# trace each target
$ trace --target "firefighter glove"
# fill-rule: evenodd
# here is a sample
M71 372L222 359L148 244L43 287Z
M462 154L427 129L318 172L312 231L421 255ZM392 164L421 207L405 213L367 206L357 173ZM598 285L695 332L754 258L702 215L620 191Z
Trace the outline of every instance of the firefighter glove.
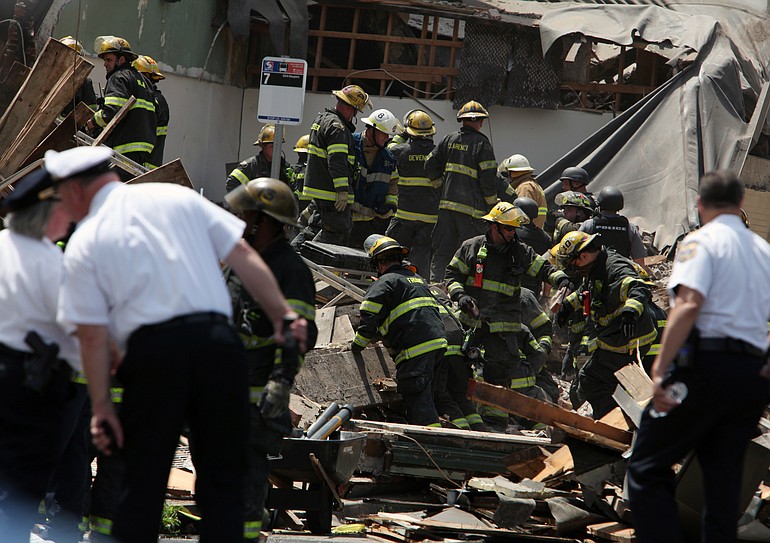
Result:
M343 211L347 208L348 204L348 191L342 192L336 192L336 199L334 205L335 209L339 212Z
M567 324L573 312L573 308L567 303L563 303L556 314L556 322L559 327L564 328Z
M443 184L443 178L439 177L439 178L432 180L431 179L431 184L434 189L436 189L440 188Z
M474 316L475 309L477 308L477 303L475 299L467 294L462 294L458 299L458 306L460 310L467 314Z
M364 206L358 202L354 202L351 207L352 207L352 211L358 215L369 218L373 218L375 215L375 210L371 208ZM337 206L335 203L335 209Z
M638 318L636 313L632 311L624 311L621 315L621 330L624 336L629 339L633 339L635 337L636 329L636 325Z
M560 279L557 285L557 289L566 288L567 292L569 293L574 292L576 287L575 286L570 280L568 277L562 277L564 278Z
M288 410L291 386L286 380L274 380L270 379L267 383L263 390L262 397L260 403L260 412L265 419L277 419L283 415Z
M377 208L375 211L376 216L381 219L388 219L393 216L396 210L396 207L392 205L388 205L381 208Z

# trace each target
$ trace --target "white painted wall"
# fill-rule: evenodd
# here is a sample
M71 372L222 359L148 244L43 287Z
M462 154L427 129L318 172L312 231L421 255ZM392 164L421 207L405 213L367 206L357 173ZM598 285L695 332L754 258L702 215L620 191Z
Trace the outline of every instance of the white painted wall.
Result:
M203 188L206 196L215 201L223 199L226 174L225 163L237 162L255 154L256 148L252 146L261 125L257 121L258 89L242 89L170 74L159 86L170 104L171 116L165 154L165 162L179 157L197 189ZM490 109L491 118L482 129L490 137L499 161L514 153L523 153L538 172L543 170L591 134L611 120L610 114L513 108L494 106ZM309 127L318 112L336 103L330 94L309 92L306 96L303 124L296 126L287 126L284 153L290 163L296 162L296 154L291 150L298 138L309 131ZM431 114L437 126L436 142L459 127L449 101L426 100L421 102L438 115ZM400 118L409 110L422 106L409 98L373 97L374 108L388 108ZM104 71L98 59L91 58L97 66L91 75L98 93L98 83L104 84Z

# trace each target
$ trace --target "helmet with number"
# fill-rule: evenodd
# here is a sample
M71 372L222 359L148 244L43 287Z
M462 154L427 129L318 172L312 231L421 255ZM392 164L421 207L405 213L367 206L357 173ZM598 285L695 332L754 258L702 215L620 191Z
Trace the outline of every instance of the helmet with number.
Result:
M84 49L81 43L71 36L67 36L60 39L59 41L63 44L77 52L80 56L84 56Z
M490 222L517 227L529 223L530 220L523 210L508 202L499 202L489 211L491 212L481 218Z
M485 119L489 117L488 111L478 102L474 100L471 100L463 105L457 114L457 120L461 121L465 119L474 120L481 119Z
M583 193L575 191L566 191L556 195L554 201L556 206L560 207L567 206L572 206L586 210L592 213L594 210L590 199Z
M579 254L591 246L598 237L598 235L579 231L574 231L566 234L562 239L559 244L551 249L551 254L555 256L556 260L556 264L559 269L565 270L572 264Z
M509 157L503 161L505 168L508 172L531 172L535 170L532 168L528 160L524 155L518 154L514 154Z
M523 211L531 221L537 218L539 211L539 207L536 201L531 198L527 197L519 197L514 200L513 205Z
M296 153L308 153L308 149L310 136L309 134L305 134L298 139L293 150Z
M422 110L417 109L409 112L404 118L404 123L406 131L410 136L421 137L430 136L436 133L435 125L428 113Z
M362 119L363 124L374 128L382 132L391 137L403 132L403 127L397 118L388 109L379 109L375 111L367 118Z
M132 51L129 42L123 38L114 36L100 36L95 39L94 48L99 58L103 58L104 55L109 54L123 55L130 61L136 59L138 55Z
M376 263L377 259L386 253L391 252L395 252L394 256L394 260L398 259L402 259L406 257L408 253L408 249L400 244L393 238L379 234L371 234L364 242L363 246L370 260L371 267L376 267Z
M586 186L589 182L589 178L588 174L584 168L578 167L567 167L563 172L559 180L569 180Z
M161 72L157 63L150 57L146 55L140 55L132 63L134 68L141 73L147 74L152 81L159 81L166 78Z
M265 214L282 223L292 226L299 226L296 220L298 213L298 206L291 188L284 182L273 178L261 177L238 187L225 195L225 200L232 212L257 211Z
M622 192L617 187L611 186L603 187L595 199L599 209L616 212L624 208L624 197Z
M359 85L349 85L340 90L333 90L332 94L340 100L355 108L359 112L363 112L365 106L372 110L372 105L368 95Z
M252 145L260 145L268 143L274 143L275 139L275 125L271 124L265 124L261 129L258 136L257 140ZM282 142L285 142L285 137L282 137Z

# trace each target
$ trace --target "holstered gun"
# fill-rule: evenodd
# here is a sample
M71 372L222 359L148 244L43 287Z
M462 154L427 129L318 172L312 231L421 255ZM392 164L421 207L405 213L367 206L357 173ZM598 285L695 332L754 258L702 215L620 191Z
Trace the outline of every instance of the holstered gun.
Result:
M34 331L29 331L25 338L25 342L32 350L32 355L26 358L24 364L24 383L27 388L46 398L57 401L65 401L70 398L73 392L71 380L72 370L66 362L58 358L59 348L55 343L48 344Z

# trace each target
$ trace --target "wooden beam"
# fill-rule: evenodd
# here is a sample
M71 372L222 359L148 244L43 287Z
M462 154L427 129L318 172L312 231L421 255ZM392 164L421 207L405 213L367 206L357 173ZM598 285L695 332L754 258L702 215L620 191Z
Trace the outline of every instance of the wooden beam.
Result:
M181 159L177 159L132 179L127 182L127 184L137 184L153 182L169 183L181 185L195 190L195 188L181 162Z
M386 37L391 37L393 30L394 16L395 16L393 12L388 12L388 18L386 32ZM383 65L389 63L389 58L391 41L387 41L384 46L383 61ZM380 83L380 95L385 95L386 88L384 79L382 79Z
M316 37L317 37L314 68L319 69L321 65L325 28L326 24L328 7L325 5L321 5L321 12L319 24L319 32ZM318 91L319 78L315 76L312 83L312 91ZM310 36L312 31L308 31L308 36Z
M93 114L93 110L81 101L59 124L32 152L24 161L23 167L38 159L43 158L45 151L50 150L61 151L77 146L74 134L82 127Z
M389 36L378 34L370 34L354 32L308 30L308 36L331 38L352 39L356 39L362 41L387 42L392 42L400 44L410 44L426 46L431 46L432 39L413 38L402 36ZM438 47L445 47L459 49L463 48L463 43L459 41L439 40Z
M102 145L103 143L109 136L128 113L135 103L136 99L133 95L128 98L126 103L120 108L102 131L94 140L91 145L96 146Z
M554 426L558 423L567 427L591 433L627 446L631 444L632 433L618 429L603 423L564 409L556 405L531 398L509 389L469 379L468 398L486 405L495 407L509 413L521 416L534 421Z
M354 36L350 41L349 49L348 54L348 61L347 68L352 71L354 67L354 62L356 50L356 39ZM352 29L352 34L357 34L359 29L361 11L359 8L355 8Z
M30 73L30 68L18 62L14 62L10 70L0 85L0 114L4 113Z
M395 77L403 80L425 82L432 82L441 83L441 78L439 74L435 74L425 73L426 69L422 68L424 73L415 73L412 71L394 71L388 70L390 74L377 71L355 73L354 79L381 80L391 80ZM345 78L349 76L351 72L345 69L308 68L308 76ZM409 65L408 68L414 68Z

